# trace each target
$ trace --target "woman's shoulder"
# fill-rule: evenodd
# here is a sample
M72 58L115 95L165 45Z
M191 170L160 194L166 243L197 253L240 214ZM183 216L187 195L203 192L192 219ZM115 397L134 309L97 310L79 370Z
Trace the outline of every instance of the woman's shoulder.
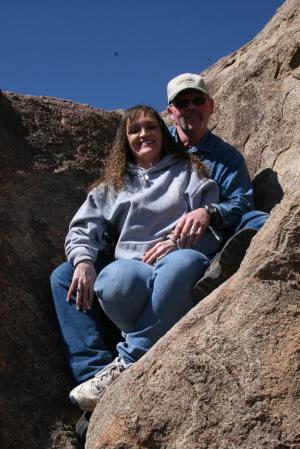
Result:
M109 202L113 201L118 195L119 193L112 187L102 182L92 188L88 194L88 198L92 199L95 202L101 201L102 202L104 201Z

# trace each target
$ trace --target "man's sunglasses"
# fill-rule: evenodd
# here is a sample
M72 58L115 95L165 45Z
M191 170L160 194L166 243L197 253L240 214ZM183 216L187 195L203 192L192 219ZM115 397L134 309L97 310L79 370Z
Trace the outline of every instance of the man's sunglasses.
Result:
M195 106L199 106L202 105L206 102L207 98L207 96L202 95L200 96L195 97L192 99L188 99L176 100L172 102L176 108L180 109L184 109L187 108L192 102Z

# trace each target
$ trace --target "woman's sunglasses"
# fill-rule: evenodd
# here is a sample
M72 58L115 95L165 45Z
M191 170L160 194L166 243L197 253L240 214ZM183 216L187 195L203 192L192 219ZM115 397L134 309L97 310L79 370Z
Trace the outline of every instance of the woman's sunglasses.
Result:
M187 99L177 100L173 101L174 106L179 109L183 109L187 108L192 102L195 106L199 106L202 105L206 102L207 98L207 96L201 95L196 97L195 97L192 99Z

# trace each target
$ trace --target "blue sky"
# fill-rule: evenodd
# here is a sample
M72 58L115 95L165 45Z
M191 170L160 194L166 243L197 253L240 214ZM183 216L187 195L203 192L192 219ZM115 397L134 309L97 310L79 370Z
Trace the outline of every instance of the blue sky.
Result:
M250 41L266 24L284 2L280 0L210 0L206 2L199 0L154 0L150 1L136 0L10 0L1 0L0 41L1 56L0 89L26 94L49 96L66 99L106 109L126 108L139 103L150 104L161 112L166 106L166 85L170 78L185 72L199 73L233 51Z

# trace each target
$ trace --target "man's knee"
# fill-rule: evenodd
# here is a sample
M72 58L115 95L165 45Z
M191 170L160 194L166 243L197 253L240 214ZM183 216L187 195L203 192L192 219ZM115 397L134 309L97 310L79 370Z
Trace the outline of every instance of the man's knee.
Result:
M266 212L259 211L253 210L255 211L250 211L246 213L242 216L239 224L237 228L237 231L242 230L240 229L250 228L254 229L258 231L265 223L269 217L269 214L265 213Z

